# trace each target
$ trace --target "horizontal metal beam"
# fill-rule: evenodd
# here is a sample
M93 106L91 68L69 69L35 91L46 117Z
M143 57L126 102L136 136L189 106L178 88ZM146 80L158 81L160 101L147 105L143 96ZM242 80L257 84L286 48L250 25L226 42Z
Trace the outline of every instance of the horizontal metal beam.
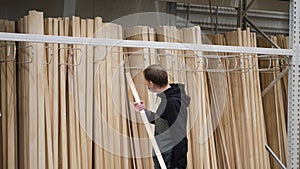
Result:
M92 38L76 37L58 36L46 35L30 34L10 33L6 33L0 32L0 40L5 41L16 41L25 42L48 43L71 44L84 45L99 46L122 47L148 48L161 49L187 50L217 52L244 53L260 54L279 55L292 55L293 51L290 49L284 49L262 48L245 47L231 46L211 45L205 44L178 43L162 42L148 41L126 40L111 39L101 38Z

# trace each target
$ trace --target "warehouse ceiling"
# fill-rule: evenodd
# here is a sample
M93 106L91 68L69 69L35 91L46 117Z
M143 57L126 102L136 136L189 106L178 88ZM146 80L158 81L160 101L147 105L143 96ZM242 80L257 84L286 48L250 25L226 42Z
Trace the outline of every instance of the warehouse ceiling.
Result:
M253 4L252 4L250 9L265 10L273 11L288 12L289 10L289 1L287 0L254 0ZM216 6L220 6L231 7L236 6L239 2L241 0L211 0L212 5ZM209 4L209 0L166 0L164 1L175 2L187 3L208 5ZM247 0L245 1L249 4L252 0Z
M102 16L104 21L111 21L120 17L135 13L142 12L166 12L166 4L165 0L97 0L50 0L52 1L46 0L0 0L1 4L0 9L0 18L7 19L15 20L27 14L28 10L35 9L44 12L44 17L55 17L70 16L75 15L88 18L92 18L96 16ZM272 11L289 12L289 1L271 0L255 0L250 9L268 10ZM238 0L211 0L212 6L219 6L232 7L238 4ZM210 0L168 0L174 2L179 2L199 4L208 4ZM247 0L249 4L250 1L251 0Z

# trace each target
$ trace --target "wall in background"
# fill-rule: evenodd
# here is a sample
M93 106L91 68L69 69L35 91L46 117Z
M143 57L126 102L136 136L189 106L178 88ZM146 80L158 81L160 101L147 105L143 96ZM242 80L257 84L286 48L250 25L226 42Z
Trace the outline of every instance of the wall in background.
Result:
M104 21L112 21L123 16L135 13L142 12L165 12L166 6L166 2L151 0L62 0L24 0L1 0L0 13L0 18L12 20L16 20L27 14L29 10L34 9L44 12L44 17L57 17L77 15L83 18L93 18L96 16L101 16Z

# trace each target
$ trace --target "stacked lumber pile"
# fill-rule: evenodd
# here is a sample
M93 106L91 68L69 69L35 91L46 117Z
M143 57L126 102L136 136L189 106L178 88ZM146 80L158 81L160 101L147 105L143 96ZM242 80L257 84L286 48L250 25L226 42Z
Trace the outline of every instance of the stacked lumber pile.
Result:
M143 74L143 69L149 65L157 63L156 50L152 49L136 48L125 48L126 53L125 64L125 68L126 72L130 72L134 83L139 94L142 99L150 109L150 110L155 111L157 106L155 100L156 102L156 97L153 93L149 92L145 86L145 82ZM140 116L135 113L131 106L131 115L132 135L133 139L132 140L134 147L134 157L136 157L135 164L137 168L153 168L152 155L152 147L149 139L143 139L148 137L147 132ZM154 41L155 39L154 29L147 26L135 26L135 27L124 29L124 39L133 40ZM132 103L135 100L130 95ZM136 139L140 137L142 139Z
M17 130L18 132L17 123L17 107L16 101L17 97L16 92L16 62L14 59L14 54L15 42L0 42L0 115L1 113L0 123L0 168L5 168L18 169L18 152L19 150L17 145L18 141ZM15 22L6 20L0 20L0 31L14 33L15 31Z
M286 125L287 117L287 100L288 86L287 82L288 76L287 66L284 59L284 56L279 56L279 59L272 59L271 63L272 65L270 70L266 73L262 72L260 75L261 81L261 85L262 89L268 90L263 97L263 104L267 135L268 144L269 146L283 163L286 164L287 160L286 154L287 150L287 123ZM271 39L282 48L288 48L288 37L281 35L276 36L271 36ZM262 38L258 38L258 45L261 47L266 47L270 48L272 47L266 40ZM259 63L261 67L266 67L270 64L270 60L260 60ZM271 159L271 168L279 168L274 159ZM271 87L267 87L274 81L277 82Z
M219 158L224 163L223 168L270 168L269 156L264 147L267 143L263 108L262 104L260 84L260 77L259 77L257 56L253 55L240 54L238 57L238 66L234 66L236 70L232 72L227 72L227 86L228 88L227 101L220 125L218 127L215 133L216 140L221 141L222 144L218 144L217 149ZM251 33L249 29L242 31L239 28L237 31L229 32L222 35L212 36L212 42L215 44L235 46L247 46L256 47L256 38L254 33ZM226 142L221 140L224 134ZM227 53L226 55L232 55L234 54ZM219 54L224 55L224 53Z
M271 74L260 74L259 69L268 65L263 60L259 60L257 55L224 53L204 53L197 51L191 51L139 48L129 48L64 44L57 44L17 42L17 60L10 62L0 62L0 109L2 116L0 120L0 165L3 169L18 168L30 169L47 168L98 169L107 168L111 169L152 168L152 148L148 135L139 115L133 109L133 97L126 84L125 73L130 72L140 97L151 111L155 111L159 102L155 95L147 90L142 70L149 65L159 63L167 69L171 82L184 83L187 92L191 97L191 103L189 108L188 131L189 146L188 155L188 169L204 169L211 168L230 169L275 168L276 164L270 158L264 146L268 144L285 163L286 157L286 113L287 79L281 81L262 97L261 91L280 73L282 62L273 59ZM168 26L161 26L154 28L147 26L137 26L123 30L121 26L113 23L103 23L101 18L85 19L75 16L71 18L44 18L42 12L30 11L28 15L18 20L14 29L14 22L0 20L0 31L64 36L119 39L202 44L204 39L199 26L180 29ZM212 43L217 45L246 46L256 47L256 35L248 30L238 30L221 35L208 36ZM0 51L0 61L7 58L6 54L13 55L13 45L1 42ZM278 45L286 45L286 37L277 36ZM228 56L229 60L221 57Z

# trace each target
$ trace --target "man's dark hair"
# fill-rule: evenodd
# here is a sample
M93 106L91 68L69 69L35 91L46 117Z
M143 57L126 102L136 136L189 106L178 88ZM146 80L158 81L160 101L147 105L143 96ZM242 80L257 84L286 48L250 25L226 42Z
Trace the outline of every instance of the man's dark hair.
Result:
M158 85L160 87L166 86L168 83L168 75L166 71L163 67L158 64L154 64L149 66L143 71L145 79L148 81L150 81L156 85Z

